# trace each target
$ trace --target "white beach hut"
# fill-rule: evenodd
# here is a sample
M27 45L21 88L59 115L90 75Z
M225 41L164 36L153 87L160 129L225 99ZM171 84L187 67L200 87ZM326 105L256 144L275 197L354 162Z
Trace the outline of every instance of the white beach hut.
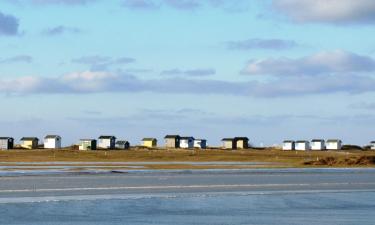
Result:
M283 142L282 149L283 150L287 150L285 151L291 150L295 150L295 142L291 140L286 140Z
M326 149L329 150L340 150L342 146L342 141L338 139L330 139L326 141Z
M325 150L325 141L321 139L313 139L311 142L311 150Z
M207 141L204 139L195 139L194 142L194 148L206 149Z
M60 149L61 147L61 137L58 135L46 135L44 138L44 148L47 149Z
M186 148L184 149L194 148L194 138L192 137L180 137L180 148Z
M13 149L14 145L14 139L11 137L0 137L0 149L2 150L6 150Z
M106 135L108 136L103 135L98 138L98 143L97 147L101 149L115 149L116 141L116 137L114 136Z
M310 146L308 141L302 140L298 140L300 141L296 141L295 146L295 150L304 151L310 150Z

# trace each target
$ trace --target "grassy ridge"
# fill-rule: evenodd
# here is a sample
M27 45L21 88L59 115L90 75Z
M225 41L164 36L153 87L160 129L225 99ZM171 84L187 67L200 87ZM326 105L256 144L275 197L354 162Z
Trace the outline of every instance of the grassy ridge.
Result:
M54 161L65 162L69 161L76 162L143 162L147 161L154 162L190 161L197 162L223 161L244 162L266 162L279 163L287 167L310 167L321 166L350 167L364 167L375 166L375 151L310 151L306 152L300 151L282 151L274 149L262 150L241 150L229 151L216 149L212 150L177 150L169 149L149 150L133 148L131 150L125 151L78 151L69 149L61 150L20 150L0 151L0 162L50 162Z

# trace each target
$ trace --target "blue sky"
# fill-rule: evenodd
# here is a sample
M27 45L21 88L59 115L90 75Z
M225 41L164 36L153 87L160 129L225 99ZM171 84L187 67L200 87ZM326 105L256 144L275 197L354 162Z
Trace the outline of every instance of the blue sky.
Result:
M166 134L192 135L198 138L207 138L210 145L217 145L222 137L248 136L255 145L271 145L289 139L340 138L346 143L366 144L374 139L373 130L375 119L375 44L373 40L375 20L375 2L371 0L237 0L230 1L216 0L0 0L0 120L0 136L37 136L41 138L47 134L56 133L62 135L65 145L76 143L79 138L94 138L102 134L113 134L120 138L128 139L135 145L144 137L156 137L160 139Z

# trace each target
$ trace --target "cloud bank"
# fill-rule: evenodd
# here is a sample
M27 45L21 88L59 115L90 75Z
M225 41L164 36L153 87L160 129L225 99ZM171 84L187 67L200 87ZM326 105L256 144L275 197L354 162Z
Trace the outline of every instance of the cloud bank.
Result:
M84 5L90 3L92 3L97 1L99 0L6 0L9 2L15 4L19 4L30 3L36 5L72 5L70 6L79 5Z
M143 10L158 9L165 6L178 10L195 10L201 8L205 6L217 8L221 8L230 11L242 11L246 9L249 5L247 1L243 0L228 1L220 0L123 0L122 3L123 6L129 9Z
M204 95L228 95L241 96L272 97L295 96L314 94L322 94L343 93L354 94L370 92L375 92L375 79L371 77L358 75L322 76L316 77L310 76L298 77L294 76L281 79L275 79L263 82L255 81L234 82L230 81L203 79L172 78L164 79L140 79L134 76L126 74L116 74L105 72L87 71L67 74L60 77L50 78L30 76L22 77L14 79L0 79L0 92L11 95L36 94L79 94L102 93L138 93L142 92L157 93Z
M302 75L312 75L340 73L352 73L375 72L375 60L372 58L341 50L336 50L332 51L324 51L304 57L294 59L283 57L285 58L269 58L258 60L251 60L243 71L243 73L253 75L279 75L283 76Z
M296 22L316 22L338 24L366 24L375 22L375 1L371 0L273 0L272 4L273 8L282 13Z
M189 76L194 77L209 76L217 74L215 73L217 72L213 69L196 69L186 70L176 69L172 69L170 70L166 70L161 72L161 75L170 75L175 76L173 75L182 76Z

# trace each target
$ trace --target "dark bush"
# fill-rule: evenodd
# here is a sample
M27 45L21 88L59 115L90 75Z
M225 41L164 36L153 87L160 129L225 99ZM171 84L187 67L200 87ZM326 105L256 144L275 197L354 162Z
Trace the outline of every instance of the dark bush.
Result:
M362 150L364 149L360 146L354 145L343 145L341 149L344 150Z

